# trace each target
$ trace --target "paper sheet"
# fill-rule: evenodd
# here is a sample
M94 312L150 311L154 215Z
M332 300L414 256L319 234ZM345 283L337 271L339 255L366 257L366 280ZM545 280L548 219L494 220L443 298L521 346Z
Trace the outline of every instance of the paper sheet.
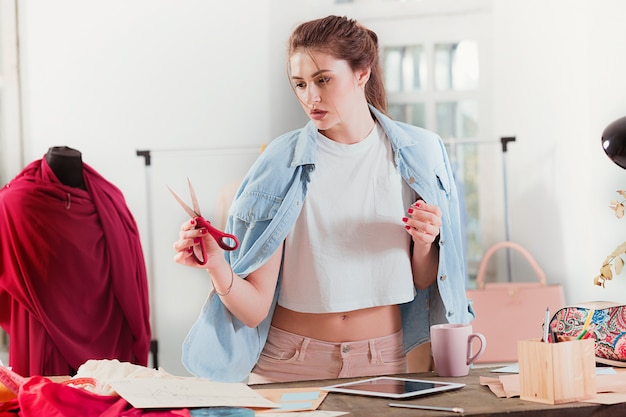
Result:
M243 383L222 383L209 381L201 378L167 379L150 379L136 378L107 381L112 388L135 408L181 408L226 406L237 407L262 408L273 408L279 405L268 400Z
M322 402L328 393L319 388L310 388L295 388L273 389L269 388L255 389L255 391L270 401L278 404L278 408L269 410L257 411L256 414L273 413L282 413L282 416L285 417L285 412L316 410Z

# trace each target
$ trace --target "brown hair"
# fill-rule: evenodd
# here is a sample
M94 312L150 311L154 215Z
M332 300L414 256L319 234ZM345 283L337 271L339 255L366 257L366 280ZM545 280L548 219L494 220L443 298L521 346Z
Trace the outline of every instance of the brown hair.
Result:
M327 17L309 21L301 24L295 29L289 39L288 46L288 58L300 50L314 50L329 54L338 59L347 61L354 71L370 67L371 71L370 77L365 87L366 101L385 114L387 111L386 95L378 51L378 38L375 32L371 31L352 19L332 15Z

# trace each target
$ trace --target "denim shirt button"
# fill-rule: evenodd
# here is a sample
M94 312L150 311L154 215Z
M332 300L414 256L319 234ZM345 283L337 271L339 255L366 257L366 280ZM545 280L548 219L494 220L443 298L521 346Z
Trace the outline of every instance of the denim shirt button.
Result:
M414 177L410 177L408 181L409 183L410 184L416 183L414 182L416 181Z
M447 275L444 274L444 276L443 274L440 278L441 281L445 281L447 279Z

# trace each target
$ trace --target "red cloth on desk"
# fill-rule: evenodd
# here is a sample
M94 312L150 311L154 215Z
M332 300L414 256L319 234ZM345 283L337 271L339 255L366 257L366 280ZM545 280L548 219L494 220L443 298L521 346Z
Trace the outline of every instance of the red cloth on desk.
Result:
M136 223L126 205L121 191L85 163L82 168L87 191L61 184L44 158L33 162L0 191L0 324L10 336L9 364L19 375L69 375L88 359L118 359L146 366L151 336L150 332L147 275Z
M129 417L140 417L144 416L151 417L190 417L188 409L162 410L145 410L133 408L127 401L118 396L100 396L81 389L56 383L41 377L33 377L20 388L18 399L20 408L19 417L116 417L120 416Z
M0 417L14 417L18 416L19 408L19 406L17 398L16 398L6 402L0 402Z

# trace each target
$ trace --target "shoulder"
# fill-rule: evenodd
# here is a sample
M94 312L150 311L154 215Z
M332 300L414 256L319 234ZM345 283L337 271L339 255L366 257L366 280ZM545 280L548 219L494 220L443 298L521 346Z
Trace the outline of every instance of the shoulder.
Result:
M316 145L317 129L313 123L308 123L305 127L287 132L277 137L271 141L254 165L252 169L268 169L274 171L289 170L294 170L303 165L314 164L316 152Z
M273 139L249 169L240 187L238 194L247 193L267 192L281 194L286 193L286 187L299 177L293 173L307 164L312 164L315 152L315 139L311 140L311 135L308 126L285 133Z
M434 132L421 127L398 121L392 121L393 125L394 124L412 140L417 141L422 141L427 143L438 144L441 140L440 136Z

